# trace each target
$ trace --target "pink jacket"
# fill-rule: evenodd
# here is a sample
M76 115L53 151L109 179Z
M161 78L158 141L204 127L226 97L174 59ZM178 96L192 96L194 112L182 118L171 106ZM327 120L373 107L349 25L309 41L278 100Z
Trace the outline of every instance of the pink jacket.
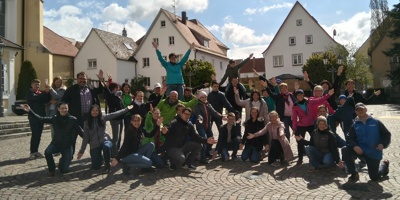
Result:
M292 110L292 127L293 131L297 131L297 126L305 127L314 125L314 123L317 117L318 113L318 106L322 104L328 103L327 100L330 96L331 95L327 94L319 98L311 97L307 100L306 111L305 113L296 103L293 107ZM315 117L314 119L314 115L315 113Z
M330 96L329 94L325 94L324 96L318 98L314 97L310 97L309 100L310 105L311 109L311 113L308 114L312 114L313 119L315 122L318 116L318 106L323 105L325 105L328 109L328 113L332 115L333 113L334 115L335 111L329 104L327 100ZM320 99L323 98L323 100Z

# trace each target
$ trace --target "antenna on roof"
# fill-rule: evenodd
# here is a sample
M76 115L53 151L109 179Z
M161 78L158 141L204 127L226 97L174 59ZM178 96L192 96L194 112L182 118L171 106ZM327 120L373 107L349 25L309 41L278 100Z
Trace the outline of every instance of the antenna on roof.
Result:
M174 15L174 19L173 22L176 23L177 22L176 7L176 0L173 0L173 4L172 5L174 12L173 11Z
M113 23L111 22L107 23L103 23L103 26L104 24L107 28L107 33L108 31L108 27Z

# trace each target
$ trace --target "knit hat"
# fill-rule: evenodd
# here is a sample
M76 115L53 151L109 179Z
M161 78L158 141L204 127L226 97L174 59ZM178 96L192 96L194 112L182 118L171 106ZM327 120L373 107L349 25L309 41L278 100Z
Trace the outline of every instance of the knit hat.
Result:
M203 91L199 91L197 95L198 95L198 98L205 96L207 96L207 93Z
M341 99L345 99L348 98L344 95L340 95L338 98L339 102Z
M277 84L283 83L282 82L282 80L278 78L276 80Z
M295 91L295 96L296 98L298 94L303 94L304 96L304 91L301 89L299 89Z
M319 122L324 121L326 125L327 123L327 118L323 116L319 116L317 119L317 124L318 126Z

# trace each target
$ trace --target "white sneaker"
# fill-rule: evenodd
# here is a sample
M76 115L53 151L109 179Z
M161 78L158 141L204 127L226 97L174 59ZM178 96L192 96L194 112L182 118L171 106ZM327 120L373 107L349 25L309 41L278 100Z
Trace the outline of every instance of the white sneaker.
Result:
M31 153L29 156L29 159L35 159L36 157L35 153Z

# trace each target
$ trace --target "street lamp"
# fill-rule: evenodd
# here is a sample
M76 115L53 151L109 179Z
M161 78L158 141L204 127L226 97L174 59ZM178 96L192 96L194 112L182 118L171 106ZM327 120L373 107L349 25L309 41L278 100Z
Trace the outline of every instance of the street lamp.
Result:
M2 62L3 53L5 44L4 44L2 40L0 38L0 117L4 117L3 97L4 89L4 70Z
M337 73L337 69L332 65L328 70L327 66L329 61L328 55L327 57L327 54L324 54L323 61L325 69L327 72L331 73L332 77L332 83L331 81L332 85L334 81L334 74ZM337 57L337 64L340 65L342 64L342 58L340 54Z

